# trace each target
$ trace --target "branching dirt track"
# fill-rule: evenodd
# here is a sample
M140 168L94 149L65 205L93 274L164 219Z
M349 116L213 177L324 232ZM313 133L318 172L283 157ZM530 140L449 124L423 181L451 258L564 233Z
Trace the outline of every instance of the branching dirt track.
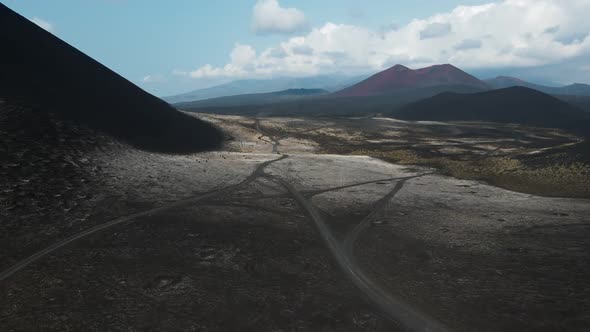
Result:
M433 174L432 172L423 174L401 178L399 180L391 191L374 204L370 211L371 211L346 237L344 243L344 249L349 257L354 257L354 245L358 237L375 219L378 214L389 204L391 200L403 187L406 182L413 179Z
M222 195L239 189L245 187L263 174L265 168L271 164L286 158L286 155L279 158L261 163L246 179L239 183L228 187L207 192L168 204L159 207L123 217L107 222L91 228L55 243L48 247L24 259L0 273L0 281L3 281L36 261L53 252L74 242L97 232L104 230L113 226L129 222L144 216L149 216L176 208L194 204L199 201Z
M206 192L155 208L116 219L96 226L57 242L24 259L0 273L0 281L4 282L18 272L46 256L51 254L68 245L96 233L118 225L132 222L140 218L196 204L211 204L212 199L218 200L245 187L262 177L279 184L285 188L288 192L299 204L316 226L327 246L343 271L368 299L383 311L385 315L402 328L409 331L442 331L446 330L443 326L387 294L387 292L368 278L353 260L352 249L357 237L372 220L382 207L386 205L401 188L406 181L427 174L405 177L391 178L360 182L331 188L302 191L297 190L294 185L285 179L265 173L265 169L272 164L288 159L289 155L282 155L282 157L260 163L250 175L237 184ZM391 192L374 204L372 212L349 234L344 244L338 243L331 231L315 207L307 198L312 196L333 191L384 181L394 181L399 180ZM269 137L273 144L272 152L279 154L278 148L282 137L273 137L264 133L259 119L255 119L256 126L261 135ZM284 193L268 197L285 197Z
M432 174L428 173L400 178L393 189L386 195L374 204L370 212L352 231L346 238L344 244L340 244L334 237L331 231L319 212L303 193L297 190L291 182L272 176L267 177L278 182L292 195L316 226L324 241L341 268L351 280L363 293L369 299L384 312L384 314L401 328L407 331L426 331L430 332L447 331L445 326L401 301L389 295L387 291L380 287L365 274L356 263L353 257L353 249L355 241L365 228L373 221L375 217L403 187L404 183L408 180ZM313 192L311 194L317 194L375 182L373 180L364 182ZM273 153L278 153L279 138L271 137L273 143ZM262 130L260 120L256 118L256 127L258 131ZM283 155L285 160L288 156Z
M272 153L281 157L259 163L251 173L237 184L220 183L217 188L171 203L106 222L54 243L0 272L0 282L5 283L23 269L73 243L118 225L122 225L137 221L142 218L166 212L175 213L175 209L193 206L235 207L269 212L277 215L287 216L299 207L298 219L305 214L318 232L334 260L347 278L358 288L365 298L403 331L445 331L449 329L428 315L397 297L395 292L380 277L363 270L360 263L361 252L354 250L361 236L405 187L412 180L434 174L434 172L387 177L382 174L379 179L373 181L375 177L333 187L325 182L320 186L310 185L300 185L310 180L304 173L291 172L291 159L296 164L299 158L308 158L307 156L289 153L289 143L281 144L281 140L289 137L279 129L272 130L263 123L261 119L254 118L254 126L259 134L256 138L272 144L272 151L270 145L265 145L269 151L264 151L266 158ZM392 187L378 196L370 196L374 202L366 206L369 212L364 217L359 217L356 224L342 236L337 235L320 211L324 207L311 201L314 196L341 190L378 183L386 182ZM291 201L289 209L267 207L262 203L254 202L265 199L282 199ZM190 313L176 310L166 309L171 314L190 319ZM150 297L141 296L141 292L130 292L130 296L137 296L137 301L150 302ZM309 132L321 129L325 126L303 130ZM10 317L0 317L0 321L10 319ZM495 153L498 149L489 150L489 154ZM165 308L165 303L154 303ZM580 222L570 225L581 225L585 224ZM105 285L116 289L116 285ZM267 171L272 165L272 172ZM125 291L124 287L118 287Z
M354 262L351 256L333 236L329 228L315 207L306 199L304 195L288 182L284 181L279 182L291 193L315 224L320 232L327 246L330 250L340 266L347 275L360 290L392 320L405 330L410 331L447 331L446 327L427 316L412 308L407 304L388 295L387 292L369 278ZM356 237L350 239L350 246L352 246ZM357 227L356 233L360 233L361 228ZM365 218L363 223L371 219ZM394 194L388 194L390 199Z

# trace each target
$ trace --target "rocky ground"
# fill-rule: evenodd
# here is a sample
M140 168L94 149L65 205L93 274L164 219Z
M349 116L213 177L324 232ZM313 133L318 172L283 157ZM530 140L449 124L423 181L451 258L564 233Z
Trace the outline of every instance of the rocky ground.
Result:
M575 143L577 139L564 133L529 129L517 137L504 137L508 130L488 125L469 136L465 131L475 125L447 126L426 123L414 125L376 119L329 119L313 121L284 118L263 119L200 115L225 129L232 137L223 151L179 156L143 152L91 132L49 118L9 128L20 119L12 109L2 123L3 153L3 176L10 180L0 191L2 206L2 249L0 259L0 330L118 330L389 331L393 330L470 331L585 331L589 328L588 237L590 204L586 199L550 198L505 190L472 180L461 180L441 174L435 167L393 164L367 156L323 154L317 152L357 151L370 146L417 146L451 155L458 150L464 159L508 153L536 153L543 149ZM44 122L55 141L29 132ZM365 121L375 121L368 133L352 126ZM419 133L409 142L407 132Z
M312 141L321 153L348 155L367 155L399 164L428 166L437 168L441 173L458 178L482 181L507 189L544 196L590 198L590 150L587 142L581 138L559 130L519 126L508 124L478 123L407 122L388 118L268 118L267 130L274 135L300 139L306 142ZM237 123L255 129L254 119L225 117L225 122Z

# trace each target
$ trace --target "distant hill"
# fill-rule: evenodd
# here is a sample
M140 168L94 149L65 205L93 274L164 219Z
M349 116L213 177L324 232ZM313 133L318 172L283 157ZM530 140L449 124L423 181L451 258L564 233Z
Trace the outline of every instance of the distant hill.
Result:
M335 93L334 97L362 97L406 93L412 90L421 89L425 91L430 88L440 89L442 86L447 91L463 90L482 91L490 89L486 84L473 76L449 64L445 64L414 70L401 65L396 65L384 71L380 72L357 84Z
M494 89L499 89L517 86L527 87L533 89L549 94L566 96L567 95L590 96L590 85L578 83L560 87L552 87L531 83L517 78L506 76L497 76L499 77L484 80L484 82Z
M557 93L554 94L563 95L567 95L586 96L590 96L590 85L586 84L576 83L574 84L573 84L558 88L559 89Z
M222 143L223 137L222 133L211 125L191 116L179 112L163 101L149 94L107 68L3 5L0 3L0 38L2 45L0 53L0 98L13 105L21 105L34 109L38 112L49 112L58 116L106 133L145 149L175 152L193 151L217 147Z
M279 96L309 96L320 95L330 93L326 90L322 89L306 89L300 88L302 89L291 89L270 93Z
M197 101L175 104L175 106L181 109L191 109L203 107L228 107L254 105L261 105L286 102L294 101L307 98L321 96L327 94L328 91L321 89L289 89L281 91L268 93L250 94L239 95L215 98Z
M209 88L201 89L182 94L162 98L166 101L172 104L195 101L231 96L249 94L268 93L292 89L319 89L326 90L330 92L337 91L352 85L365 78L367 76L352 76L352 77L340 75L323 75L319 76L299 78L287 78L287 77L268 79L250 80L239 80Z
M498 77L482 80L491 87L495 89L500 89L512 87L517 86L525 87L533 89L547 93L547 91L541 91L548 89L555 89L555 87L546 86L532 83L525 81L515 77L505 76L496 76Z
M352 116L382 113L389 113L412 102L447 91L466 93L480 92L489 88L476 78L450 65L435 66L417 70L412 70L399 64L385 71L372 76L368 79L349 88L330 94L292 98L279 97L273 94L254 94L213 99L195 102L175 104L180 108L188 111L227 114L253 115L257 114L274 115L338 116Z
M327 94L294 98L272 98L266 103L257 103L249 102L244 98L238 96L234 97L220 98L221 102L217 103L217 98L207 101L175 104L176 107L185 111L207 113L249 115L304 116L365 116L369 114L389 113L408 104L449 90L449 86L439 86L427 88L406 90L404 93L363 97L335 97L331 94ZM468 87L454 87L454 91L465 93L471 93L481 91ZM258 96L247 95L244 97L258 100Z
M567 102L572 105L577 107L585 111L590 113L590 96L570 95L554 95L554 97Z
M573 130L577 132L590 132L590 124L588 114L577 108L561 100L536 90L523 87L513 87L471 94L444 93L408 105L393 113L394 117L406 120L451 121L483 121L521 124Z

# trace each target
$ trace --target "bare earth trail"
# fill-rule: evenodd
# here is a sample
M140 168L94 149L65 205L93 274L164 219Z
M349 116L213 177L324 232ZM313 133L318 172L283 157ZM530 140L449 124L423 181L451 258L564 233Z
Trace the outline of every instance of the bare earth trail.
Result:
M24 268L47 255L52 253L61 248L76 241L95 233L117 225L130 222L141 217L154 215L166 211L197 203L199 201L209 199L213 197L218 196L237 190L246 186L254 181L263 174L265 168L271 164L286 158L286 155L279 158L261 163L248 177L238 184L223 188L207 192L159 207L116 219L94 227L57 242L50 246L26 258L5 270L0 273L0 282L5 280Z
M384 181L400 180L392 191L376 203L374 207L374 212L378 211L380 207L388 202L401 188L406 181L423 175L412 176L399 178L390 178L359 182L337 187L299 192L292 184L285 180L265 173L265 169L274 163L286 160L290 156L282 155L282 157L260 163L249 176L238 184L207 192L156 208L116 219L91 228L60 241L26 258L0 273L0 281L4 281L16 273L48 255L74 242L114 226L131 222L145 216L150 216L202 202L206 205L208 200L230 194L244 188L261 177L277 182L284 187L306 212L317 227L327 246L342 269L359 289L392 320L405 330L412 331L445 331L443 327L429 318L390 296L363 273L352 257L352 247L358 235L362 230L372 219L373 213L366 217L353 231L344 245L338 243L312 203L305 197L374 183ZM256 127L262 135L270 138L273 145L273 153L278 154L281 137L273 137L264 133L259 119L256 119ZM234 206L244 206L237 203ZM232 206L230 202L227 206Z
M283 155L279 158L261 163L248 177L238 184L205 193L156 208L113 220L97 226L60 241L32 255L0 273L0 281L4 281L16 273L46 256L74 242L96 233L117 225L131 222L141 217L153 215L201 202L206 205L215 205L207 200L237 191L261 177L280 183L299 203L316 225L328 247L343 270L367 297L383 310L388 317L408 331L446 331L443 327L411 309L406 305L390 297L364 274L356 264L347 250L344 250L342 245L335 240L332 233L315 208L304 195L311 196L324 193L384 181L400 180L393 191L381 200L378 205L382 205L384 201L391 199L405 181L422 175L400 178L390 178L356 183L332 188L301 192L288 182L265 173L265 168L277 162L288 159L289 155ZM236 203L228 203L227 206L254 207ZM347 245L354 246L355 237L351 238ZM357 226L354 233L359 234L361 229ZM370 222L369 216L362 223Z
M272 180L278 181L295 199L306 212L309 218L314 222L324 241L341 268L351 280L367 298L383 311L385 315L405 331L414 331L437 332L447 331L446 327L402 301L393 297L386 291L369 278L358 265L353 257L353 247L358 236L370 223L374 218L402 188L405 182L411 179L433 174L431 173L417 175L401 178L390 192L374 204L370 212L350 233L343 244L336 240L331 231L319 212L303 193L297 190L293 184L286 180L272 176L267 176ZM308 193L309 196L378 182L380 181L367 181ZM278 148L281 138L277 138L267 135L273 142L273 153L279 153ZM256 118L256 128L263 135L260 119ZM283 161L288 155L283 155ZM395 180L390 178L385 181Z
M433 172L407 177L399 180L391 191L372 206L371 211L355 228L348 233L344 241L344 249L349 257L353 260L354 253L354 245L358 237L375 219L378 214L389 204L391 200L403 187L406 182L413 179L433 174Z
M313 220L321 234L327 246L342 269L352 281L365 295L369 299L384 312L384 314L395 322L405 331L447 331L446 327L412 308L407 304L388 295L386 291L373 282L359 267L354 261L347 250L334 238L331 231L313 204L306 199L304 195L288 182L282 180L281 183L295 198L298 202L306 211L309 217ZM351 247L355 242L351 242Z
M527 287L528 294L544 293L539 283L517 280L531 280L528 273L536 273L548 279L547 283L561 283L564 293L567 287L580 287L576 271L571 278L552 275L546 264L536 266L523 263L515 268L515 257L506 257L504 252L514 253L513 247L523 246L522 254L544 252L538 256L519 257L523 262L538 261L541 256L552 257L554 250L562 255L561 249L549 249L543 242L543 236L525 235L520 229L530 229L535 225L547 223L551 225L531 229L564 229L561 225L584 225L584 215L590 206L585 200L552 199L512 192L472 181L450 178L426 171L411 176L407 170L390 177L370 177L364 181L359 179L373 167L371 159L355 164L353 156L323 155L310 156L291 151L287 143L281 146L281 141L287 134L272 135L264 130L281 133L283 128L289 129L291 124L298 124L301 119L279 120L255 118L255 129L263 137L269 137L273 144L273 153L284 153L291 156L271 169L279 168L271 178L277 181L292 195L314 223L338 264L348 277L374 305L404 330L425 331L452 330L469 331L478 326L486 331L507 330L514 331L555 329L557 320L546 313L535 317L529 323L521 317L534 315L529 312L516 314L522 298L521 287ZM337 239L319 211L326 212L332 216L339 215L338 211L352 204L359 204L370 211L341 241ZM483 144L496 143L498 147L489 148L483 155L507 154L511 145L521 144L520 137L506 137L506 143L486 139L454 144L463 147L476 147ZM469 258L476 252L483 258L481 268L469 265L473 258L467 259L452 275L448 270L456 269L457 263L450 258L447 265L440 257L456 247L467 249ZM584 270L583 266L576 267L584 253L576 253L582 246L576 235L560 230L555 235L559 243L574 243L571 259L577 269ZM327 184L333 184L339 164L345 165L345 172L362 176L354 183L322 189ZM400 292L418 294L434 299L438 304L429 309L407 303L414 297L394 298ZM414 256L420 260L405 268L430 273L418 272L421 280L397 278L397 267L413 262ZM443 306L463 311L461 322L447 318L443 325L437 320L449 315L436 313ZM386 193L374 189L370 199L364 197L368 185L390 181L398 181ZM358 240L365 231L368 241L362 241L365 247L371 240L378 243L376 251L355 251ZM483 326L477 306L495 304L495 311L490 311L489 324ZM395 216L383 215L384 211L395 197L400 212ZM462 298L439 290L442 280L452 287L451 294L461 293ZM504 310L508 312L506 322L493 316ZM573 307L580 306L583 290L577 300L567 300ZM385 217L386 223L368 228L376 219ZM425 284L439 285L429 290L411 287ZM301 129L309 132L325 129L325 125L316 125L317 128ZM406 283L398 286L386 280L400 280ZM328 128L328 135L341 128ZM401 263L387 257L402 257ZM403 270L398 274L407 276L413 274ZM444 243L442 248L424 249ZM512 275L516 272L519 276L507 278L502 275ZM511 234L509 226L520 230ZM371 269L364 272L359 265ZM319 200L310 201L315 196L320 196ZM578 319L583 320L589 317L582 315ZM293 172L289 163L295 163ZM416 308L425 309L425 315ZM314 137L321 139L322 132ZM437 319L429 318L432 313ZM357 165L364 165L353 171ZM499 292L493 289L507 289Z
M264 134L260 123L260 119L259 118L255 118L255 123L256 129L260 134L261 135L257 138L264 141L262 137L269 137L270 141L272 145L272 153L274 154L278 154L278 147L280 144L280 137L277 137L277 138Z

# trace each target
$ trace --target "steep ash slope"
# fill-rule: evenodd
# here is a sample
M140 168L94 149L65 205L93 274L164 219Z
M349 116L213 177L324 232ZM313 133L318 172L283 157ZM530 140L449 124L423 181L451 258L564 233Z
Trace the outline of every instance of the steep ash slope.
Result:
M151 95L66 43L4 6L0 3L0 38L2 42L2 50L0 54L0 63L2 74L0 78L0 97L13 104L34 108L36 112L51 112L66 120L71 120L97 130L107 133L141 148L169 152L184 152L215 148L221 144L223 137L219 130L202 121L179 112L163 101Z

